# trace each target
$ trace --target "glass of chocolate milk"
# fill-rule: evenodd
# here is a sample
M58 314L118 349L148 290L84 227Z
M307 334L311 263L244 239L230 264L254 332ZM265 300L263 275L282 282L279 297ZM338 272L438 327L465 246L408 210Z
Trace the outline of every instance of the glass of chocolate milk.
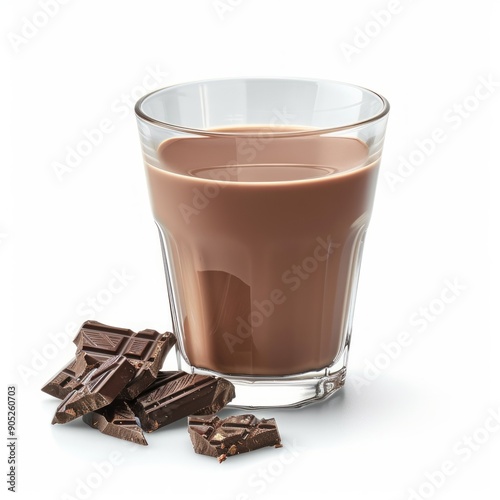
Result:
M246 78L203 81L176 85L153 92L137 102L136 111L153 213L160 234L173 325L178 341L178 366L184 371L221 376L232 381L236 389L235 407L301 406L327 398L344 385L362 248L372 209L389 108L388 101L376 93L354 85L311 79Z

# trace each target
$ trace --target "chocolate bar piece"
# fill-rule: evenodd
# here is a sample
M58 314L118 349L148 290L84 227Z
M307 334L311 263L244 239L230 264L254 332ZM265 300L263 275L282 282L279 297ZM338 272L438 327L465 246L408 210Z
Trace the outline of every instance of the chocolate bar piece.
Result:
M251 451L268 446L281 447L281 441L277 426L274 418L259 420L252 414L235 415L222 420L215 415L197 416L190 416L188 420L188 430L196 453L217 457L220 463L230 456Z
M137 333L130 330L112 327L93 321L86 321L75 339L78 348L76 357L63 369L44 385L42 391L63 400L81 381L85 375L108 359L113 356L115 352L122 353L135 365L139 368L135 377L119 396L125 399L133 399L153 382L166 356L176 341L175 337L170 333L161 334L153 330L144 330Z
M52 423L66 423L80 416L108 405L115 399L124 388L134 377L137 370L126 357L121 355L110 358L101 365L90 372L82 381L61 403L57 409Z
M140 420L143 429L147 432L151 432L161 427L193 414L209 414L217 412L235 397L234 386L225 379L202 375L190 374L180 371L176 372L160 372L156 381L137 398L133 405L133 410Z
M96 365L95 361L88 358L87 354L84 354L75 358L57 374L42 387L42 391L59 399L63 399L80 384L82 380Z
M101 433L143 445L148 445L142 430L138 424L135 415L126 401L116 399L113 403L101 409L83 415L83 421L93 428L97 428Z
M176 342L174 335L169 332L162 334L154 330L148 329L137 332L128 329L113 327L94 321L87 321L82 326L74 341L77 346L77 357L82 354L86 355L90 362L102 363L111 357L119 355L125 356L137 369L136 376L124 390L120 397L126 399L134 399L155 380L167 354Z

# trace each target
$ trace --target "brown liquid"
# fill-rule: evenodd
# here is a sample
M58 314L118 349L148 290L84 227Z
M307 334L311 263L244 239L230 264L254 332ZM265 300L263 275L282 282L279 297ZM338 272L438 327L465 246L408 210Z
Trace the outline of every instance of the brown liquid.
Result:
M192 137L168 139L159 146L160 165L152 166L146 158L149 185L155 219L163 233L170 272L170 285L176 312L174 320L185 353L191 365L233 375L286 375L321 369L331 364L342 350L350 327L348 307L354 292L363 235L370 216L379 161L369 160L367 145L357 139L320 136L283 137L267 138L257 136L252 138L222 137ZM246 131L258 129L233 128L222 131Z

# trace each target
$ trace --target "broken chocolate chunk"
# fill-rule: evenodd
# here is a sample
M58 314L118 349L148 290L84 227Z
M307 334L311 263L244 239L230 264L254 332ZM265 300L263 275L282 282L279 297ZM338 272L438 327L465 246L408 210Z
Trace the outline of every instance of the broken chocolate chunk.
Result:
M164 361L167 354L176 342L175 336L169 332L163 334L151 329L135 332L129 329L119 328L107 325L94 321L86 321L82 326L74 341L77 347L77 357L81 354L85 354L93 362L102 363L111 357L123 354L138 370L134 378L123 391L120 397L124 399L134 399L154 381Z
M75 358L57 374L52 378L42 387L42 391L59 399L63 399L80 384L82 380L90 371L96 367L97 363L93 360L89 359L87 355L84 354Z
M109 405L96 411L83 415L83 421L93 428L97 428L101 433L143 445L148 445L141 428L137 423L135 415L126 401L120 400L116 400Z
M181 371L175 372L160 372L156 381L137 398L133 405L133 410L140 420L143 429L147 432L151 432L161 427L193 414L210 414L218 411L234 398L235 394L234 386L228 381L224 379L205 375L189 374Z
M124 388L134 377L137 370L129 361L126 357L121 355L110 358L104 363L91 371L73 391L68 394L58 407L52 423L66 423L80 416L108 405L117 397Z
M270 419L257 419L254 415L248 414L232 416L222 420L214 415L193 415L188 418L188 430L196 453L217 457L220 463L230 456L251 451L268 446L281 447L281 440L274 417Z

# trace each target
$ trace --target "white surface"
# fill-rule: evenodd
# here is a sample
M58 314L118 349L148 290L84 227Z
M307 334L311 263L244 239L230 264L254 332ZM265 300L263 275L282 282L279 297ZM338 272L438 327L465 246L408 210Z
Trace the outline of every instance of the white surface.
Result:
M20 33L25 18L32 19L40 9L38 1L2 3L2 59L11 76L2 82L3 118L0 211L1 323L6 369L2 386L18 385L18 498L83 499L85 491L74 491L80 479L93 483L88 498L145 498L154 493L164 498L274 499L278 498L407 499L446 461L454 462L453 472L435 492L421 489L426 498L498 500L499 431L484 435L480 430L490 411L500 411L498 353L498 203L489 196L497 194L498 155L493 156L493 140L497 145L500 86L460 123L447 110L472 95L482 76L499 81L499 9L493 0L431 2L402 0L386 27L349 61L340 49L373 19L371 12L397 5L386 1L335 2L316 0L223 0L218 4L235 5L220 18L212 0L119 2L70 1L16 52L8 36ZM50 351L51 336L91 316L83 302L105 289L114 271L126 270L133 278L95 317L101 321L133 328L169 328L169 321L159 242L149 209L135 120L122 95L128 93L157 65L167 74L155 86L203 78L230 76L312 76L351 82L371 88L389 98L392 108L376 203L365 251L347 384L342 394L324 404L296 411L257 411L258 416L276 416L285 446L282 450L268 449L232 459L219 466L216 460L194 454L183 423L149 436L150 447L136 447L91 430L81 422L53 428L50 423L57 401L39 391L42 384L72 356L72 344ZM447 140L392 192L384 175L397 169L400 154L408 158L418 139L429 138L436 127L444 130ZM82 139L84 130L94 128L106 118L114 128L83 162L59 182L51 167ZM369 385L356 389L369 363L381 360L382 344L392 341L405 331L414 339ZM412 316L439 297L447 279L467 287L430 322ZM115 452L121 460L106 479L95 475L92 463L108 460ZM19 367L31 367L36 352L52 356L26 379ZM469 455L460 441L474 433L486 442Z

